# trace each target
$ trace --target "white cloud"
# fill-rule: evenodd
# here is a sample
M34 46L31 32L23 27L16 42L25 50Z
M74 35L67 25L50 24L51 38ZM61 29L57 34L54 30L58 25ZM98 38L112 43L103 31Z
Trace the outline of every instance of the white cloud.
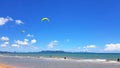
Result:
M27 37L33 37L35 36L31 34L27 34Z
M8 45L10 43L8 42L4 42L4 44Z
M2 47L8 47L6 46L10 43L8 42L4 42L4 43L0 45Z
M48 44L48 48L54 48L55 45L58 45L58 41L56 40L53 41Z
M0 44L1 47L7 47L7 45L11 45L11 47L18 47L18 48L22 46L32 46L32 44L34 44L38 41L36 39L28 40L30 39L19 40L15 40L14 43L10 44L9 43L9 38L5 36L2 36L0 39L0 40L4 43Z
M19 49L20 45L16 44L13 44L10 46L14 47L18 47Z
M27 46L31 46L29 45L34 44L38 41L36 39L32 39L30 42L28 39L24 39L23 41L19 40L15 40L14 43L15 44L10 45L14 47Z
M8 45L2 44L0 46L2 47L6 47Z
M2 42L3 40L3 44L0 44L1 47L6 47L9 43L9 38L4 36L3 35L0 39Z
M19 25L22 24L24 24L22 20L16 20L8 16L6 17L0 17L0 26L2 26L9 22L13 21L14 22Z
M15 20L16 24L22 24L24 23L20 20Z
M26 42L30 41L28 39L24 39L25 43Z
M96 48L96 46L94 45L90 45L83 47L84 48Z
M87 52L94 48L96 48L96 45L86 45L88 46L84 46L82 51Z
M14 20L10 17L8 15L6 18L2 17L0 17L0 26L4 25L9 22Z
M37 40L36 39L32 39L31 42L31 44L33 44L37 42Z
M28 41L30 40L26 39L22 40L24 41L19 40L15 41L15 44L22 45L29 45Z
M9 38L4 36L0 38L1 41L9 41Z
M120 51L120 44L108 44L104 45L107 47L103 50L108 51Z

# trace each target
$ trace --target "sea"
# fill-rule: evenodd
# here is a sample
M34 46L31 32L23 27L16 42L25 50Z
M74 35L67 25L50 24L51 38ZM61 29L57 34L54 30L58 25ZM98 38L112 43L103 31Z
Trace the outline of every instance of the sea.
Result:
M117 61L118 58L120 58L120 53L1 53L0 56L0 63L1 63L14 66L16 68L120 68L120 62Z
M25 57L29 57L38 58L42 57L49 58L64 58L75 59L79 60L82 59L86 59L91 60L89 59L94 60L99 59L100 60L113 61L118 61L116 60L120 58L120 53L6 53L4 54L0 54L3 55L12 56Z

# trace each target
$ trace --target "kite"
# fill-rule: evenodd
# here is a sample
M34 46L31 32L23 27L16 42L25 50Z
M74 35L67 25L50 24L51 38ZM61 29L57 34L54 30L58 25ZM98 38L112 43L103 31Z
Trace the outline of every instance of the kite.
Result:
M21 30L22 33L26 32L24 31L26 30Z
M41 19L41 22L46 21L50 22L49 21L49 18L45 17Z

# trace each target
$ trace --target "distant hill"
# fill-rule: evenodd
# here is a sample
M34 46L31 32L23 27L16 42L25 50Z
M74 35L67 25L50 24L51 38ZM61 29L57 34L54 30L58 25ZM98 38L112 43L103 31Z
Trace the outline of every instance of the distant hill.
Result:
M46 50L46 51L34 52L12 52L4 51L0 51L0 54L4 54L13 53L93 53L91 52L71 52L59 51L54 51Z
M63 51L42 51L39 53L66 53Z
M10 53L12 52L4 51L0 51L1 54L6 53Z

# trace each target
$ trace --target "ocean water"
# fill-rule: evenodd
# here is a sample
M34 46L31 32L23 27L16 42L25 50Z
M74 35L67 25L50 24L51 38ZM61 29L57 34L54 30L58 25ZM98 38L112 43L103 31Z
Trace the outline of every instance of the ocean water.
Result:
M116 59L120 57L120 54L116 53L78 53L80 54L76 53L11 53L13 54L7 53L9 54L0 54L0 63L11 65L15 67L16 68L120 68L120 62L117 62ZM63 57L67 57L69 59L64 59ZM110 60L108 61L105 60Z
M27 57L33 57L37 58L40 57L53 58L58 57L56 58L61 58L65 57L73 59L79 59L77 60L82 59L94 59L92 60L96 59L100 59L103 60L101 59L106 60L112 60L116 61L119 57L120 59L120 53L15 53L9 54L10 53L6 54L1 54L3 55L16 56L20 56L24 57L22 56Z

